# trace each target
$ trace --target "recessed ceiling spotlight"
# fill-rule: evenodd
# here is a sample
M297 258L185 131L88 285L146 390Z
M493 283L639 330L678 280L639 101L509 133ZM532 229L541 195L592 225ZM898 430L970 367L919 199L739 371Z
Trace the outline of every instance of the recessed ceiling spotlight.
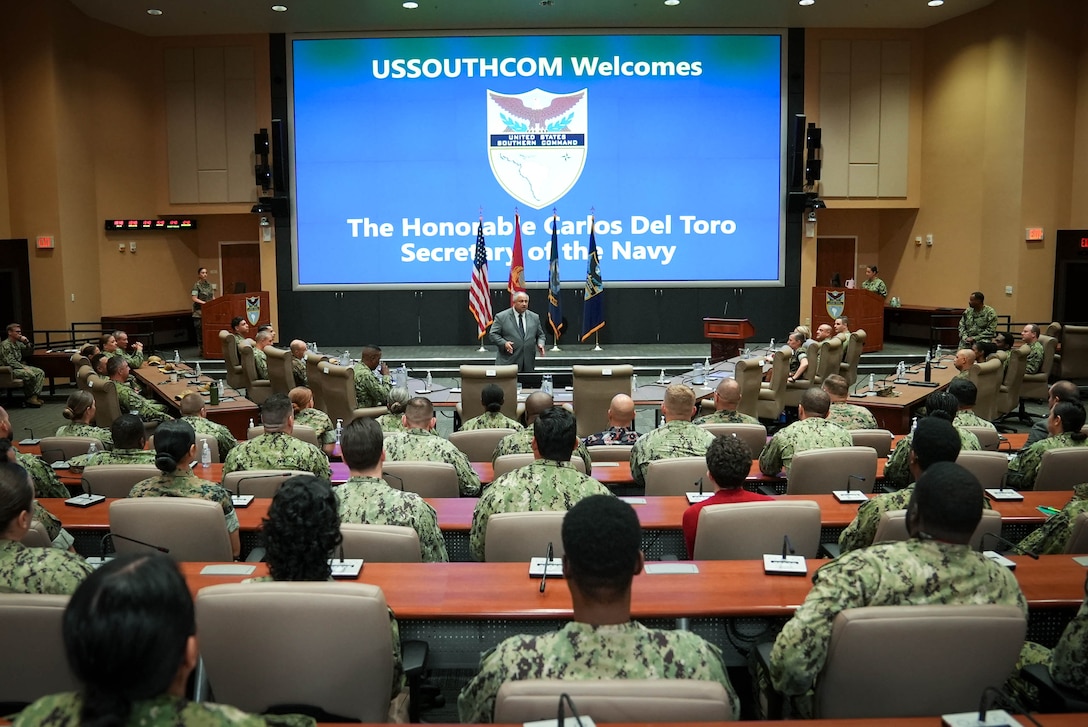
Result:
M798 4L801 6L810 6L814 4L816 0L798 0Z
M160 9L154 8L150 8L146 11L148 15L155 16L159 16L163 15L163 11Z
M928 0L928 7L938 7L944 4L944 0Z
M276 12L285 12L289 9L284 5L274 5L270 8Z
M668 6L675 6L680 4L680 0L664 0L664 4Z
M417 9L419 4L413 0L407 0L401 4L406 9Z

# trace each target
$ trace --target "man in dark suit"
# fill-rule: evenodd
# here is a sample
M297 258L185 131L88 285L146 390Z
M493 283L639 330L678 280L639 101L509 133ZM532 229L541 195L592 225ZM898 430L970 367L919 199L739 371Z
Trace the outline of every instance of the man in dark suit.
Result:
M500 312L496 315L489 331L489 341L498 348L496 363L500 365L516 364L520 373L534 371L536 353L544 354L545 334L538 314L528 310L529 296L524 292L518 292L513 295L511 308Z

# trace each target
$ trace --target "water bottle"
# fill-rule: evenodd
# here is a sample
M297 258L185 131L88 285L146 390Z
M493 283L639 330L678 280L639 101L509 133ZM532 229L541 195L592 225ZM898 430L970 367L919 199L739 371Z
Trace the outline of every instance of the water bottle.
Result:
M775 349L775 339L771 338L769 345L769 349L772 353Z
M199 362L197 362L195 369L195 374L198 379L202 376L202 372L201 367Z
M343 418L338 418L336 422L335 433L335 441L338 446L341 442L342 433L343 429Z
M918 417L916 416L912 418L911 433L912 434L916 431L918 423Z
M222 379L217 381L217 385L218 393L220 398L224 397L225 391L225 383Z
M905 380L906 368L907 368L904 361L900 361L897 366L896 381L899 382Z
M426 383L425 387L428 392L433 391L433 380L432 375L430 371L428 371L426 377Z
M932 376L932 364L928 356L925 362L924 377L924 382L931 382Z
M214 406L219 404L220 397L219 393L220 393L219 387L217 383L213 381L209 388L209 396L210 400L209 403Z
M639 387L638 377L637 374L632 374L632 396Z
M936 347L934 355L934 359L938 362L940 361L942 354L941 347L939 343Z
M89 445L87 453L88 457L92 457L93 455L97 454L98 450L97 443L96 441L91 441Z
M698 386L702 386L705 382L705 372L703 363L693 363L693 373L692 384Z
M875 375L870 372L868 380L868 391L871 393L875 393L876 390L875 385Z
M351 357L350 350L345 349L341 357L340 365L345 366L351 366Z
M665 371L664 369L661 369L658 381L659 384L663 384L666 380Z
M249 420L248 425L248 429L253 429L255 425L254 423L254 419L251 417Z
M400 387L407 387L408 381L408 371L406 363L402 363L400 369Z
M553 394L552 374L544 374L542 378L541 390L542 392L550 395Z
M181 361L180 356L179 350L175 349L174 354L173 361L175 365L180 364Z
M711 365L710 360L709 362L709 357L707 356L704 361L703 365L705 369L709 370Z
M209 468L212 462L211 452L207 440L202 440L201 465L204 468Z

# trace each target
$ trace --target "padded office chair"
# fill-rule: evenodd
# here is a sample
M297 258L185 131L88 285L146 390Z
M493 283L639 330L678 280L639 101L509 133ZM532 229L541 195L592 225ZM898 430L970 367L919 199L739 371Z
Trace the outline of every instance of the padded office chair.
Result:
M734 435L746 442L751 450L753 459L758 459L767 442L767 429L761 424L742 424L714 423L698 425L716 436L730 436Z
M494 712L494 722L524 723L548 718L554 721L560 694L567 694L578 707L580 714L590 717L598 724L612 722L659 722L664 723L726 721L734 718L728 694L720 683L707 680L669 679L596 679L588 680L529 679L504 682L497 693Z
M762 383L758 392L756 416L760 419L777 419L785 408L785 400L786 380L789 374L789 364L792 353L788 346L784 346L775 352L772 367L771 381Z
M984 489L995 488L1002 488L1005 484L1008 468L1008 458L1004 452L985 451L961 451L955 462L975 475Z
M908 540L909 536L906 519L907 510L892 510L882 513L874 537L874 543ZM992 510L983 510L982 516L971 537L969 545L973 550L982 550L982 539L985 533L1000 536L1001 532L1002 520L999 512ZM997 545L997 541L990 540L985 544L990 547Z
M1057 448L1046 451L1043 455L1033 488L1036 491L1071 490L1075 485L1085 481L1085 474L1088 470L1088 444L1080 446Z
M238 351L238 347L232 333L227 330L220 330L219 335L221 350L226 366L226 384L236 390L244 388L245 382Z
M378 524L342 523L343 549L345 558L361 558L368 562L421 562L421 552L418 534L412 527Z
M815 683L815 718L822 719L909 717L976 711L984 688L1003 684L1016 662L1026 631L1026 619L1017 607L1005 605L910 605L855 608L840 612L833 622L826 663ZM772 643L760 644L758 656L767 664Z
M795 407L799 405L802 395L813 386L813 379L816 373L820 344L813 339L807 345L801 344L807 357L808 365L803 378L792 382L787 381L785 385L784 404L788 407Z
M295 438L313 445L320 448L316 432L313 427L302 425L295 425L292 430L291 435ZM266 433L263 425L256 425L247 429L247 439L251 440Z
M162 474L154 465L146 464L108 464L87 466L82 473L82 486L87 493L99 495L103 495L108 498L123 498L128 497L129 493L135 484L146 479Z
M700 511L693 558L697 560L758 560L766 553L780 553L783 547L783 536L787 535L797 555L813 558L817 556L821 535L820 508L816 502L804 500L779 500L781 501L747 502L706 506Z
M1025 399L1039 399L1046 400L1049 396L1049 379L1054 362L1057 345L1057 340L1051 336L1041 335L1039 340L1043 347L1044 354L1042 364L1038 373L1033 374L1025 373L1020 391L1020 407L1017 413L1018 418L1022 421L1031 421L1032 417L1024 410Z
M873 448L876 452L878 458L887 458L890 454L893 435L888 429L858 429L856 430L849 430L854 446L863 446Z
M1061 377L1075 382L1082 385L1088 380L1088 326L1074 325L1064 325L1062 334Z
M492 365L460 365L461 390L461 400L454 411L461 422L483 414L485 410L481 402L482 389L489 384L498 384L503 390L505 399L500 412L512 419L518 418L517 383L517 366L513 364L504 366Z
M577 421L577 436L582 437L607 429L609 425L607 411L613 397L617 394L631 394L632 388L633 365L597 366L573 365L573 406Z
M1071 554L1083 554L1088 553L1088 512L1082 512L1075 518L1069 539L1063 552Z
M99 451L107 449L99 439L91 437L63 436L54 437L42 437L39 444L42 460L49 464L63 460L67 460L75 456L87 454L91 444L93 442Z
M44 525L41 521L34 519L31 522L27 532L20 541L23 545L30 548L35 547L52 547L52 541Z
M107 378L101 377L88 368L85 380L88 388L94 398L96 409L95 421L97 426L108 429L116 419L120 417L122 413L116 388L115 382Z
M319 365L322 389L325 398L326 412L333 422L341 418L345 426L355 419L361 417L376 418L389 412L385 406L377 407L358 407L356 397L353 368L346 366L340 366L324 362Z
M1027 345L1021 345L1020 347L1011 349L1008 355L1008 363L1002 385L999 388L995 410L997 417L997 422L1015 415L1020 404L1020 392L1022 387L1028 349Z
M222 486L232 494L249 494L259 498L273 498L285 481L294 476L302 474L313 474L305 471L290 470L258 469L260 470L241 470L228 473L223 477Z
M92 391L89 381L89 377L96 374L89 363L80 367L76 374L76 383L78 389L90 392ZM96 422L102 421L96 411ZM99 423L98 425L103 426Z
M140 497L119 499L109 505L109 521L111 534L137 540L167 549L170 557L177 561L233 561L234 557L222 507L219 503L208 500L182 497ZM148 547L120 537L111 537L113 545L117 554L147 552Z
M213 464L222 462L219 452L218 441L215 436L210 434L196 433L197 460L194 464L194 472L200 477L200 471L198 467L199 461L203 446L203 442L207 441ZM153 434L148 440L148 450L153 451L155 450Z
M460 493L457 473L454 465L444 462L416 461L392 461L387 459L382 466L384 474L393 476L386 479L391 487L405 491L414 492L425 498L459 497Z
M196 599L197 629L201 636L201 653L211 688L217 700L257 714L279 707L309 706L326 721L386 722L393 678L393 648L388 607L380 587L356 583L316 582L265 582L211 586L201 590Z
M560 558L564 553L561 534L562 521L567 511L534 511L530 512L514 512L493 514L489 517L485 533L485 562L528 562L534 557L544 557L551 542L554 558Z
M816 449L799 452L794 455L787 479L787 494L828 494L836 490L854 489L869 493L873 492L876 477L877 453L872 447L854 446L826 449Z
M0 681L0 707L4 714L11 714L44 696L61 692L79 690L79 684L69 670L62 634L62 618L69 599L66 595L16 594L0 593L0 640L11 661L4 669L4 677Z
M90 362L89 358L77 352L77 353L72 354L70 360L73 365L74 380L78 379L79 370L84 366L90 366Z
M12 392L18 390L22 390L23 384L21 380L15 378L12 366L0 366L0 390L5 391L6 399L10 402L12 399Z
M966 426L961 428L975 435L978 440L983 451L995 452L1000 448L1001 437L998 431L992 427Z
M327 412L320 364L329 362L330 358L307 350L304 357L307 374L307 387L312 391L314 408ZM350 362L344 361L340 364L347 366Z
M268 345L264 350L267 358L269 380L272 393L281 393L286 395L295 385L292 365L293 355L290 350L279 349Z
M492 457L499 442L507 435L513 434L515 430L507 428L463 430L453 432L449 435L448 439L473 462L480 462L491 461Z
M849 340L846 346L839 372L847 380L848 386L853 386L856 381L858 364L863 351L867 336L866 332L862 328L850 333Z
M598 445L586 447L593 463L602 462L629 462L633 445Z
M810 360L810 371L815 366L815 374L813 378L814 385L821 386L827 376L839 373L843 356L842 341L834 336L819 343L816 361Z
M501 475L522 467L536 461L536 456L532 453L503 454L494 460L493 478L496 479ZM586 475L585 468L585 463L576 453L569 462L580 472Z
M762 364L760 358L749 358L740 360L735 364L734 375L741 389L741 399L736 409L740 412L754 417L758 416L758 406L762 380Z
M259 379L256 368L253 347L247 343L239 345L240 362L245 383L246 397L259 405L273 393L270 379Z
M645 470L645 496L681 496L688 492L699 490L698 482L702 478L704 492L713 493L715 486L707 476L707 466L705 457L693 456L662 459L651 461Z
M973 364L969 372L969 378L977 386L977 399L974 409L977 415L986 420L994 420L997 415L997 400L1005 371L1001 361L995 357L984 362Z

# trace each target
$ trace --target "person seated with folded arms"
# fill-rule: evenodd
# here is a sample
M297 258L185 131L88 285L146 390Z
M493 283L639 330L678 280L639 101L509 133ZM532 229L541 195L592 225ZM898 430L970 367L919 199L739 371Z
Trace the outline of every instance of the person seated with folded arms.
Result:
M197 434L209 435L215 438L217 445L221 462L238 443L232 433L223 425L212 421L207 418L207 411L203 396L195 392L190 392L183 397L179 404L181 416L180 420L188 422Z
M424 397L415 397L410 400L403 416L404 432L394 433L385 439L385 452L389 461L420 461L443 462L453 465L456 471L459 485L459 492L462 497L475 497L480 494L481 484L466 455L448 440L434 434L436 423L432 402Z
M377 421L382 430L386 432L402 432L407 430L404 424L404 413L412 395L406 387L395 386L390 389L386 399L386 405L388 413L377 417Z
M586 447L593 446L618 445L632 445L638 440L639 435L635 428L635 405L633 399L626 394L617 394L612 398L607 412L609 429L592 434L584 438L583 443Z
M688 630L651 629L631 619L631 593L633 577L642 571L641 528L635 511L629 504L611 495L593 495L578 502L566 513L562 526L564 584L570 590L574 618L559 630L540 634L511 636L483 655L478 674L462 689L457 703L461 723L492 722L498 689L507 681L534 679L590 680L609 679L686 679L712 681L722 684L730 698L733 718L739 716L739 699L728 677L719 648Z
M537 417L543 412L549 410L555 406L553 396L547 393L538 391L529 395L525 403L524 417L525 421L525 427L506 436L498 443L492 457L493 464L500 456L510 454L525 454L532 453L533 425ZM592 461L585 444L580 441L574 453L581 458L585 466L586 473L592 473Z
M902 489L912 482L915 476L910 467L910 455L914 433L909 433L898 442L887 459L884 472L885 482L895 488ZM927 396L925 406L927 417L938 417L953 423L960 403L953 395L946 391L937 390ZM974 433L953 424L961 443L960 451L981 451L981 445Z
M123 414L111 424L110 430L114 448L109 451L102 450L93 454L79 455L69 458L69 465L74 468L94 465L117 464L154 464L155 452L145 449L147 438L146 430L140 417L133 414Z
M737 411L741 398L741 387L735 378L729 377L721 380L716 387L713 396L715 413L694 419L696 425L724 423L722 424L760 424L757 418Z
M219 504L222 508L233 554L237 558L240 552L239 522L229 493L219 484L198 478L192 471L192 463L197 459L196 436L191 424L184 421L173 421L161 425L155 435L155 464L162 474L138 482L129 493L129 497L182 497L208 500Z
M313 392L307 387L296 387L291 389L288 395L292 405L295 426L306 426L312 428L322 449L326 454L331 456L335 450L336 440L336 431L328 414L314 407L314 401Z
M1029 490L1033 489L1045 452L1054 449L1085 446L1088 436L1082 431L1086 417L1084 406L1078 401L1060 401L1053 406L1047 419L1049 436L1025 448L1010 461L1008 469L1007 486L1021 490Z
M60 437L90 437L98 440L102 445L113 446L112 435L108 429L96 426L92 423L95 419L96 409L94 399L90 392L76 389L68 398L62 416L72 423L59 427L55 436Z
M225 458L223 469L224 475L240 470L289 469L311 472L316 476L328 479L332 476L327 455L319 447L292 436L295 421L291 401L284 393L270 395L261 405L261 420L264 427L264 434L241 443Z
M751 449L745 441L735 436L719 436L710 445L706 454L707 471L704 489L714 488L714 493L710 498L690 505L683 514L682 525L688 558L693 558L700 513L706 506L759 501L773 501L774 497L748 491L744 487L752 462Z
M505 393L501 386L494 384L486 384L481 391L481 402L486 412L464 422L461 429L465 431L480 429L486 429L507 428L519 431L524 428L519 422L504 415L501 410L505 400Z
M114 558L89 576L76 591L63 612L62 633L69 668L80 685L79 691L49 695L36 701L13 718L16 727L78 727L86 725L180 725L212 727L230 725L290 727L311 727L315 721L300 715L251 715L229 706L186 699L187 680L199 661L193 599L176 563L166 555L141 553Z

